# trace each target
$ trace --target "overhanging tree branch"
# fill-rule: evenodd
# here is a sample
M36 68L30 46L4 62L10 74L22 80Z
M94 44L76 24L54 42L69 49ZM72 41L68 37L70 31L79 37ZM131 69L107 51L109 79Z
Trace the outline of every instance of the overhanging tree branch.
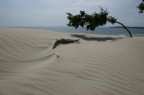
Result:
M144 11L144 0L142 0L142 3L141 3L136 7L140 10L139 13L143 13Z
M123 28L127 30L131 38L132 37L133 37L131 33L127 27L123 24L119 22L115 22L123 26Z
M105 11L102 7L101 9L101 12L98 13L94 12L94 13L90 15L86 13L84 12L86 11L80 11L80 14L76 15L72 15L71 13L67 13L68 16L67 17L69 21L69 23L67 25L71 27L73 27L77 29L79 26L84 27L86 27L87 31L88 30L94 31L96 27L100 26L104 26L107 22L109 22L113 24L117 23L123 26L125 30L126 29L127 30L131 38L132 36L131 32L127 29L125 25L117 21L118 20L111 16L108 16L108 13L106 9Z

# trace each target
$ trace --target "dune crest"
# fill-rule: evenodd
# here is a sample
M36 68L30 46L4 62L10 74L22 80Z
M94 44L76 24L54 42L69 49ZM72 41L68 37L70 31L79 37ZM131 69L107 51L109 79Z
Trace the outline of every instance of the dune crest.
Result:
M27 29L19 29L11 28L7 29L0 29L0 95L143 95L144 91L144 63L144 37L136 37L132 38L111 36L86 34L82 35L78 34L74 34L60 33L41 30ZM80 39L79 44L59 44L56 48L52 49L56 39Z

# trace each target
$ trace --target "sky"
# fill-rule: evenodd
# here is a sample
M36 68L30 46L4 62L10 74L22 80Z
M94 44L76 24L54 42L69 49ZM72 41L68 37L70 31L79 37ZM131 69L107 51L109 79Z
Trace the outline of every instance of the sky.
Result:
M68 22L66 13L78 14L81 9L89 14L91 14L94 12L99 12L100 10L100 6L107 10L109 12L109 16L113 16L118 19L117 20L121 22L127 26L143 26L144 28L144 12L143 14L139 14L139 12L138 8L135 7L142 1L140 0L0 0L0 27L12 27L10 26L19 27L24 27L47 26L66 26L66 25ZM109 23L105 26L111 26L111 24Z

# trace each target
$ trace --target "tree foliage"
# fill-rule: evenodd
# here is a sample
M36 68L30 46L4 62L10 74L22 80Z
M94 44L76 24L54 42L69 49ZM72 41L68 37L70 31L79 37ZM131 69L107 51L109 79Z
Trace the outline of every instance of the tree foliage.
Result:
M140 10L139 13L143 13L144 11L144 0L142 0L142 3L141 3L136 7Z
M94 12L94 13L90 15L86 13L84 12L86 11L79 11L81 12L77 15L72 15L71 13L67 13L68 16L67 17L69 21L69 23L67 25L71 27L73 27L77 29L79 26L84 27L86 27L87 31L88 30L94 31L96 27L100 26L104 26L107 22L111 22L109 23L113 24L117 23L123 26L128 32L131 38L132 36L132 35L130 31L121 23L117 21L117 19L111 16L108 16L108 13L106 9L105 11L102 7L101 10L99 13Z

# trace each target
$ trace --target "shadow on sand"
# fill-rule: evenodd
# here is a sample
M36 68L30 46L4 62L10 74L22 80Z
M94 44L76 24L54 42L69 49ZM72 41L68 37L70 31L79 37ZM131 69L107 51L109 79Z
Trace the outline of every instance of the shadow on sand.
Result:
M86 35L74 34L69 34L73 37L75 37L80 38L87 41L96 41L100 42L109 41L117 41L119 39L124 39L121 37L87 37Z
M82 39L88 41L96 41L100 42L111 41L116 41L120 39L123 39L123 37L87 37L86 35L74 34L70 34L72 37L81 38L76 40L70 39L66 39L60 38L62 39L56 39L52 46L52 49L55 49L58 45L63 44L67 44L76 43L80 43L79 40Z
M63 39L56 39L56 41L54 43L52 47L52 49L55 49L58 45L63 44L68 44L75 43L79 43L79 39L75 40L71 39L65 39L61 38Z

